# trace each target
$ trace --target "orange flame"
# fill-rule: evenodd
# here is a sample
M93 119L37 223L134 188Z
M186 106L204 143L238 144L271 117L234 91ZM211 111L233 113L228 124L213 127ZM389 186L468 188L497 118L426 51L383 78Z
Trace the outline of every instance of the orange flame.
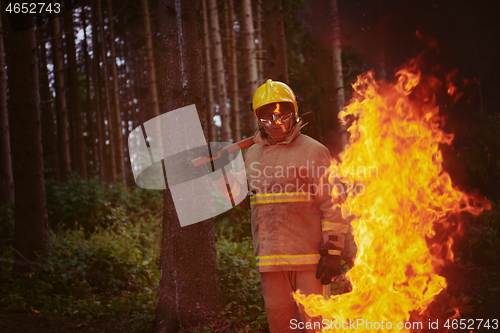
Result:
M333 296L326 300L320 295L305 296L299 293L294 294L295 299L303 305L310 316L322 316L323 332L336 332L417 331L429 328L427 322L411 322L411 314L422 314L434 299L447 285L446 279L438 274L438 270L449 260L453 260L452 246L453 239L450 231L458 228L455 216L464 210L478 215L483 208L475 206L469 196L453 187L449 174L442 169L443 160L439 145L452 143L453 135L444 132L436 103L436 89L442 86L442 82L434 76L426 76L424 80L415 60L397 73L397 82L389 84L375 80L371 72L360 75L353 87L358 97L339 116L344 119L353 118L355 122L349 127L350 141L345 151L341 155L342 162L340 166L343 170L353 170L360 166L377 171L369 176L365 173L351 173L344 175L351 184L356 184L342 207L353 219L351 224L358 249L353 268L346 274L352 285L351 293ZM444 230L444 235L436 235Z
M280 112L280 104L278 103L276 103L276 107L274 111L272 112L275 114L279 114Z
M280 126L283 132L286 132L286 129L283 124L281 120L277 119L276 119L275 123L278 125L282 125ZM276 107L274 111L273 110L273 114L279 115L281 111L280 110L280 104L278 103L276 103Z

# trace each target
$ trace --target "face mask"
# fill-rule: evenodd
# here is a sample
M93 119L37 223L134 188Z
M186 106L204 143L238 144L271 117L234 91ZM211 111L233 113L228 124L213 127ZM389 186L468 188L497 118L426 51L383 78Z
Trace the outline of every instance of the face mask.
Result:
M259 109L258 113L259 117L259 121L263 128L266 133L274 140L278 141L284 138L288 133L293 126L293 122L294 114L293 110L288 103L274 103L265 106Z

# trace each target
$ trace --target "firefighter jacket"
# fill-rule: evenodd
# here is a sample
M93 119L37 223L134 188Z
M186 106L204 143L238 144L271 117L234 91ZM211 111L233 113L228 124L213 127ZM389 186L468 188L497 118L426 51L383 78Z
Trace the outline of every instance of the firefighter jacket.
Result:
M328 247L339 254L344 244L344 237L348 227L341 215L339 204L332 196L332 187L328 180L331 159L328 149L317 141L300 133L301 125L299 121L282 141L272 146L259 130L254 137L255 144L248 149L244 155L246 174L248 180L251 209L251 219L254 251L257 261L257 270L261 272L284 271L298 271L315 270L320 257L319 247L328 243Z

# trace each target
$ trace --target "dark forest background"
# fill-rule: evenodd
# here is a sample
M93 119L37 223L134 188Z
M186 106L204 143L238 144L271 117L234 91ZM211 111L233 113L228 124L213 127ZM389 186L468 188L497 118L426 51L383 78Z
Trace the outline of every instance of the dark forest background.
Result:
M169 191L144 190L135 186L127 145L129 132L157 115L195 103L208 141L238 141L253 135L257 127L250 105L254 90L268 78L287 82L297 94L300 114L313 111L323 143L337 156L346 132L337 119L338 111L349 102L357 75L371 69L379 80L392 81L396 72L409 58L433 48L424 66L442 68L441 73L455 73L461 97L454 105L442 105L446 131L456 134L452 145L443 147L446 167L456 186L474 195L487 197L493 208L479 217L465 216L464 233L455 243L456 261L443 272L450 285L431 309L438 316L449 316L457 307L464 318L498 319L500 227L500 136L500 49L497 1L435 0L195 0L142 0L138 1L96 0L55 2L45 4L43 14L15 13L24 9L13 2L2 1L0 57L0 332L268 332L259 280L252 253L248 209L236 208L209 221L180 229Z

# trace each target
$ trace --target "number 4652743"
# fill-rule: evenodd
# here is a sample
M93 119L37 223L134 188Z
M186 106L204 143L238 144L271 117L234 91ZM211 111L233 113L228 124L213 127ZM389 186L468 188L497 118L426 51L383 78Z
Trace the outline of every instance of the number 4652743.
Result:
M5 10L10 13L29 13L33 14L40 13L61 13L61 3L14 3L10 2Z
M497 330L499 326L498 323L498 319L485 319L487 320L481 319L465 319L448 319L443 326L446 328L455 330L458 329L490 329Z

